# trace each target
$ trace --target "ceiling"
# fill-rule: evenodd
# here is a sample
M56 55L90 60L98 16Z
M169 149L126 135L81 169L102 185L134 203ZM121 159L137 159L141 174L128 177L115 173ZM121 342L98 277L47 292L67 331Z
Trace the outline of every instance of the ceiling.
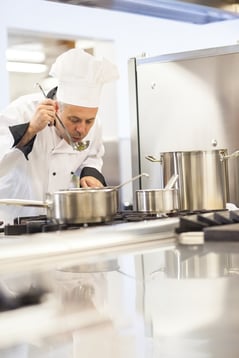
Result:
M206 24L212 22L224 21L236 18L239 18L239 0L186 0L182 1L176 0L44 0L74 5L78 5L96 8L102 8L110 10L127 12L150 16L162 18L171 20L180 21L198 24Z

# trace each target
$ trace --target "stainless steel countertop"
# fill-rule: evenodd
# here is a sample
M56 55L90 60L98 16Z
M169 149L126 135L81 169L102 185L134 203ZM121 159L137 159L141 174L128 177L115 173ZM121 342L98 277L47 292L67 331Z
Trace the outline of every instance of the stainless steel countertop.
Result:
M35 270L45 269L46 265L53 266L60 262L69 260L71 263L75 260L87 260L91 257L95 256L97 261L103 255L126 252L134 250L142 246L144 247L151 246L151 241L158 242L163 245L166 239L174 240L174 229L178 224L179 218L166 218L162 219L130 223L125 223L114 225L103 225L92 227L83 227L79 229L53 232L32 234L16 236L5 236L2 234L0 241L0 272L13 272L27 269L31 271Z
M12 292L18 292L33 285L42 285L50 290L50 305L50 309L32 313L26 312L28 325L21 324L18 312L11 312L15 318L9 324L8 313L0 313L0 327L5 327L5 336L10 337L10 329L15 328L12 342L5 343L0 335L0 353L12 354L8 357L47 357L51 352L51 357L86 357L123 358L188 357L192 358L227 357L233 358L239 356L239 342L237 336L239 328L239 243L231 242L188 244L181 245L173 229L177 224L177 219L168 219L159 223L127 225L116 228L110 227L79 230L64 234L39 234L18 239L7 238L0 241L0 266L1 284ZM46 322L51 322L49 329ZM78 323L72 317L77 317Z

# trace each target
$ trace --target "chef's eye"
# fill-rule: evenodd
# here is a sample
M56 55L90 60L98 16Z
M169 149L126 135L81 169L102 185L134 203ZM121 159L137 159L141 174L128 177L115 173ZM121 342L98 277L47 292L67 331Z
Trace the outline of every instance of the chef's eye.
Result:
M95 119L88 119L87 121L86 119L86 124L89 125L93 124L94 120Z

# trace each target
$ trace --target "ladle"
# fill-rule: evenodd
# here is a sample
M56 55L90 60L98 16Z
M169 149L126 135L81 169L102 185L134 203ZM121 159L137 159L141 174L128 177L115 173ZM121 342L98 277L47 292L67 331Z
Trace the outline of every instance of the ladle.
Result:
M134 181L144 176L149 177L149 174L145 173L142 173L138 175L118 185L113 187L113 189L117 189L115 190L119 189L125 185Z
M81 151L87 149L90 143L90 142L88 139L87 141L73 142L71 137L67 129L61 119L57 113L55 113L55 116L58 121L62 127L68 139L70 144L74 150ZM37 85L44 96L46 98L48 98L45 92L40 83L36 83L36 87Z

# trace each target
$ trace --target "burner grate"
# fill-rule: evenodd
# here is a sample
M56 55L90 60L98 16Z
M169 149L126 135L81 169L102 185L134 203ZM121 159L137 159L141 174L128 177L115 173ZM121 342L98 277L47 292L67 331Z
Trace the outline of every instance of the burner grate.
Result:
M225 239L234 240L235 238L239 239L239 229L238 231L239 223L239 210L232 211L224 210L218 210L205 213L196 214L189 216L185 217L185 216L180 217L179 226L175 230L176 233L179 234L186 232L204 232L204 240L216 240Z
M163 214L155 214L147 213L136 211L122 211L118 213L117 213L113 220L113 222L121 221L124 222L135 222L147 220L152 220L168 217Z
M5 235L14 235L31 234L41 232L52 232L62 230L71 230L78 229L84 227L91 227L103 225L113 225L130 222L138 222L142 221L163 219L171 217L180 217L181 222L181 226L178 228L178 232L187 231L194 229L193 225L193 221L195 217L204 215L210 213L206 211L195 212L183 211L176 211L165 214L155 214L130 210L125 210L123 211L119 211L110 221L94 223L78 224L60 224L50 219L45 215L22 217L18 217L14 219L13 225L4 225L3 231ZM199 224L197 223L194 225L197 226L195 230L200 230L206 225L205 221L203 224L203 218L199 219ZM215 212L219 215L220 211ZM185 226L188 225L188 228Z
M8 224L4 226L3 231L5 235L14 235L31 234L41 232L52 232L62 230L72 230L87 226L88 227L92 227L102 225L112 225L124 223L129 222L137 222L147 220L153 220L168 217L164 215L159 215L134 211L132 210L119 211L114 217L113 217L111 221L95 223L77 224L60 224L49 219L45 215L22 217L18 217L14 219L13 225Z

